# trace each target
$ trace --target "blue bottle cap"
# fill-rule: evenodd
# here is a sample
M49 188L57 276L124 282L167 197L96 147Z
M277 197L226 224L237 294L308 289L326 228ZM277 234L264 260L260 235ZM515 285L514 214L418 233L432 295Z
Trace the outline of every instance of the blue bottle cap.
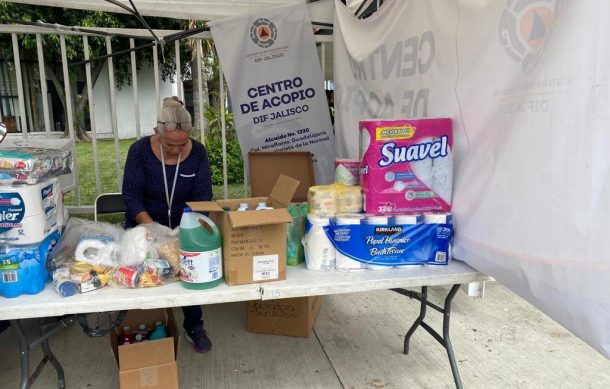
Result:
M184 207L183 210L184 213L188 213L192 212L192 209L189 207Z

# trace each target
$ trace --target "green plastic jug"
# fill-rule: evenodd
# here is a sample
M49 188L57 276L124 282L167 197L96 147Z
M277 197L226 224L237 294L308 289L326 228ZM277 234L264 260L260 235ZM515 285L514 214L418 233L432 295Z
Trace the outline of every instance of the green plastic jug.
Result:
M180 258L181 268L180 272L182 285L186 288L193 289L205 289L215 287L223 282L222 255L222 239L218 228L212 220L201 214L193 212L189 207L184 209L180 224L179 236L180 250Z

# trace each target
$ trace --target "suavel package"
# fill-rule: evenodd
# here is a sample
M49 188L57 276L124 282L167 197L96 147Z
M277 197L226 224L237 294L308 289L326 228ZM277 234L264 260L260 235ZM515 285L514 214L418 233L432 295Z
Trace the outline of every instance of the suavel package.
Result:
M420 215L415 224L400 224L395 221L389 221L383 224L376 224L366 222L350 224L339 224L335 218L331 219L329 225L324 227L325 232L337 251L337 256L342 255L355 261L369 265L396 266L419 264L447 265L451 255L450 251L453 235L453 225L450 220L443 224L422 222Z
M367 213L387 214L435 212L449 212L451 208L452 182L452 153L453 145L452 124L450 118L433 118L429 119L383 120L360 120L360 132L361 136L360 147L360 181L364 194L364 208Z
M36 148L32 147L0 147L0 184L4 185L16 183L34 184L42 180L62 175L71 173L72 163L72 156L70 152L65 150Z

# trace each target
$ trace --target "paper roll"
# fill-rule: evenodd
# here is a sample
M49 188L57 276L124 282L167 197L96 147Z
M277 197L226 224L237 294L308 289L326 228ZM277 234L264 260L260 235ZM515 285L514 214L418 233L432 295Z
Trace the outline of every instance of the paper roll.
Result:
M330 271L335 270L336 264L336 250L333 244L327 236L323 229L324 227L329 225L329 218L319 217L308 215L308 221L311 225L307 233L302 240L307 268L311 270L324 271Z
M359 181L359 160L337 159L335 162L335 183L338 183L346 185L358 185Z
M394 224L399 225L415 225L420 223L423 222L423 217L420 215L397 215L395 216L394 217Z
M336 271L361 271L366 269L365 263L360 262L353 259L337 251L336 254ZM336 225L357 225L361 224L363 216L345 215L336 218Z
M429 224L452 224L452 214L450 213L436 213L434 214L424 214L424 223Z
M105 241L97 239L84 239L79 242L75 250L75 260L79 262L83 262L94 265L113 266L117 266L116 254L118 246L114 241Z

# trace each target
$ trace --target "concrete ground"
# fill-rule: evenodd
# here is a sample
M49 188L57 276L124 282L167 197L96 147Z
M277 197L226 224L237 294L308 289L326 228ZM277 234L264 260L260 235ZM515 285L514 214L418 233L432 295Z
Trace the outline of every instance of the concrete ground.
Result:
M245 331L245 303L222 304L203 307L207 328L214 342L213 351L203 355L195 353L188 343L182 342L178 359L181 388L453 388L453 381L445 350L420 328L413 337L409 356L401 354L403 336L420 310L417 302L389 291L326 296L312 336L307 339L252 334ZM610 362L545 315L499 284L487 284L485 299L471 299L460 291L453 304L451 334L460 372L465 388L610 388ZM68 388L118 388L117 368L107 338L87 339L76 325L51 340L52 348L65 369ZM11 328L0 335L0 358L2 369L0 388L17 388L19 381L19 363L17 343ZM54 388L57 383L53 370L47 367L33 388ZM441 329L441 315L431 310L428 321L434 328ZM432 288L430 295L440 303L447 288ZM35 332L35 321L27 321L26 328L30 334ZM40 357L40 352L34 352L32 359Z

